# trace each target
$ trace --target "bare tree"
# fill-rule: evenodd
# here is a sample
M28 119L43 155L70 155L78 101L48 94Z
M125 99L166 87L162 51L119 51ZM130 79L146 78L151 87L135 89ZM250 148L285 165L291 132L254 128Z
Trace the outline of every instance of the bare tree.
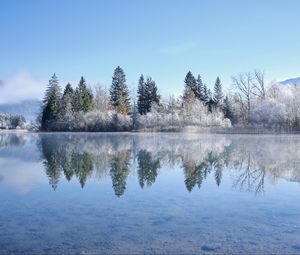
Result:
M241 73L236 76L232 76L232 81L234 86L237 90L237 99L238 97L242 106L246 111L247 120L248 124L250 120L250 115L252 107L251 103L251 99L253 92L253 75L249 72L245 73Z
M253 89L252 90L253 95L258 97L262 100L264 100L266 96L265 83L264 74L265 73L259 70L254 70L252 82Z
M95 109L102 112L105 112L109 110L109 101L110 101L108 93L106 88L99 84L98 83L95 87Z

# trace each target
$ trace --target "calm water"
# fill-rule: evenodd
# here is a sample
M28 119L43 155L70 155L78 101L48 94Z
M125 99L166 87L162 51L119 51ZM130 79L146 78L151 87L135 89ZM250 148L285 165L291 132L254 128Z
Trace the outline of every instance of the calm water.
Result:
M300 253L300 136L234 136L186 134L8 134L1 133L0 141L0 254L18 253L31 254L95 254L102 253L117 254L214 253Z

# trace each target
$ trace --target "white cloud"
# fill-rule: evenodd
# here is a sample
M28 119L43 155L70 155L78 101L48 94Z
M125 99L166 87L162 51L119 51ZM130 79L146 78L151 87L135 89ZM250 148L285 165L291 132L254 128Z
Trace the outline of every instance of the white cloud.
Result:
M37 78L27 71L21 70L14 74L3 79L0 85L0 104L5 103L17 103L24 100L33 99L37 99L41 100L43 96L47 84L48 83Z

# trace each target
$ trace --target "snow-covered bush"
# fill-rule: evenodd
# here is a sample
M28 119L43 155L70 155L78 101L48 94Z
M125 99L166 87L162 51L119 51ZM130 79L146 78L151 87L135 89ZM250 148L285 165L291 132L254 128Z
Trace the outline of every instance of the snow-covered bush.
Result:
M152 107L151 111L145 115L139 115L138 120L138 127L141 128L171 129L172 128L181 128L185 126L208 127L230 127L231 123L229 119L224 118L224 116L222 112L216 109L212 112L208 111L207 107L197 100L195 102L188 104L184 104L180 107L175 107L170 110L169 106L164 105Z
M117 113L113 111L104 112L96 111L86 113L80 112L76 114L71 118L67 121L66 120L62 121L55 121L50 124L50 130L55 131L89 131L93 132L106 131L127 131L131 129L131 123L130 116Z
M252 121L257 124L261 124L268 127L279 127L283 125L286 117L286 106L282 103L273 98L267 98L267 99L263 101L253 110L252 115Z
M14 115L4 114L0 114L0 129L24 129L28 126L24 117L20 115Z

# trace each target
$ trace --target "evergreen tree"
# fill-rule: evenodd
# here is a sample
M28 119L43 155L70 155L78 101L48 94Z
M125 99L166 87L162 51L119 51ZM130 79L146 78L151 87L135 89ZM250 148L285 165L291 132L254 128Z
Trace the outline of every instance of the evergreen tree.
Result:
M223 111L224 117L230 119L233 124L235 122L234 118L234 114L232 108L232 107L227 96L226 96L223 103Z
M113 106L118 112L123 114L126 115L129 113L130 109L130 105L129 90L126 84L126 80L124 71L123 70L119 65L114 71L113 77L112 78L112 82L110 90L111 101Z
M213 98L214 102L217 107L221 107L222 106L223 94L222 89L222 85L220 80L218 76L217 78L214 86L214 94Z
M210 89L208 89L207 92L207 99L206 104L208 108L209 112L212 112L215 106L215 102L214 100Z
M69 119L73 114L73 105L74 91L70 83L68 83L65 88L63 94L61 101L60 110L60 118L63 119Z
M150 111L153 103L156 103L158 106L160 102L160 95L158 94L158 90L155 82L151 77L147 77L145 84L145 109L146 113Z
M84 77L81 77L79 84L75 91L74 100L73 105L74 111L78 112L82 111L83 112L87 112L92 110L94 106L93 95L92 91L87 87Z
M189 93L190 93L190 89L194 94L196 98L198 94L197 83L195 78L191 72L192 71L189 71L186 76L184 81L185 85L183 98L185 98L188 92Z
M196 96L198 100L203 101L205 100L204 93L204 86L200 75L199 74L196 81L197 87L197 92L195 96Z
M143 74L140 76L138 87L138 110L141 115L146 114L150 111L153 104L154 103L159 104L160 102L160 95L158 94L158 90L155 82L151 77L147 77L145 82Z
M203 86L203 96L202 100L205 104L206 103L209 101L209 97L208 93L209 95L209 91L205 83Z
M138 115L138 107L134 99L132 110L131 118L132 124L132 128L135 129L136 129L137 125Z
M142 115L147 113L146 108L146 95L145 84L144 77L142 74L139 79L138 86L138 92L137 90L138 97L137 104L138 112Z
M54 74L50 80L43 100L41 126L43 130L46 130L51 122L57 120L59 117L59 105L61 97L61 89L56 75Z

